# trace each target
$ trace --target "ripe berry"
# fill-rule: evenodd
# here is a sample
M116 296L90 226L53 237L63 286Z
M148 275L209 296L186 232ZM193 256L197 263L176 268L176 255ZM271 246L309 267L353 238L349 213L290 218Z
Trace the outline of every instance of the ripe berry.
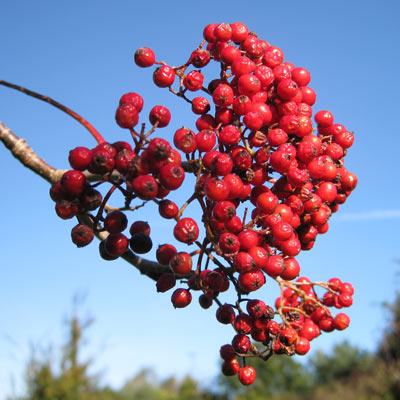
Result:
M171 259L177 252L176 248L173 245L169 244L164 244L159 246L156 252L156 257L158 262L162 265L169 265L169 263Z
M122 128L131 129L135 126L136 126L139 120L139 116L138 112L136 108L133 104L123 104L118 107L116 111L115 118L116 121L118 125Z
M176 283L176 279L172 273L164 273L160 275L160 276L157 280L156 284L157 292L161 292L163 293L169 290L174 287Z
M153 78L154 83L159 87L164 88L164 87L168 87L172 85L175 79L175 74L174 70L170 67L166 65L164 65L159 67L154 71Z
M71 234L71 238L73 243L78 247L83 247L89 244L93 240L94 234L93 229L85 225L79 224L72 229Z
M199 229L196 222L191 218L183 218L177 222L174 228L174 235L177 240L186 244L190 244L197 240L199 233Z
M184 275L186 275L190 273L192 268L192 259L190 255L186 252L179 252L172 257L169 262L169 265L175 274Z
M85 188L86 184L86 178L84 174L80 171L74 170L70 170L65 172L62 177L60 181L61 189L66 195L74 197L82 194Z
M121 233L117 233L115 234L111 234L105 239L104 244L104 249L110 256L114 257L118 257L120 256L128 250L128 245L129 243L127 237Z
M165 107L160 105L156 106L154 106L150 112L149 117L150 122L152 125L156 125L156 122L158 128L166 127L169 123L171 118L171 114L169 110Z
M247 386L252 384L254 381L256 377L256 372L254 368L250 366L244 366L239 369L238 376L240 383Z
M89 165L91 160L92 155L92 151L89 149L85 147L77 147L75 148L69 152L69 157L68 159L70 164L73 169L83 171L88 168Z
M104 227L110 234L122 232L127 226L128 221L126 215L122 212L118 210L108 213L104 221Z
M152 66L155 62L155 55L153 51L149 48L145 47L142 47L137 50L136 51L134 55L134 60L136 64L138 66L143 68Z
M171 301L174 307L177 308L183 308L187 306L191 303L192 299L192 296L188 289L179 288L174 291L171 297Z

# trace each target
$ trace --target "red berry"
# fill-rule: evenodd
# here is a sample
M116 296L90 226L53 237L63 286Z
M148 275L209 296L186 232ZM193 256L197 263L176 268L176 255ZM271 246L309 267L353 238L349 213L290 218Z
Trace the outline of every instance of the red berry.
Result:
M159 67L154 71L153 78L154 83L159 87L164 88L164 87L168 87L172 85L175 79L175 72L171 67L167 65L164 65Z
M143 68L152 66L155 62L155 55L153 51L149 48L145 47L142 47L135 51L134 58L135 62L138 66Z
M188 289L179 288L174 291L171 297L171 301L174 307L177 308L183 308L187 306L191 303L192 299L192 296Z
M256 377L256 372L254 368L250 366L244 366L239 369L238 376L240 383L247 386L252 384L254 381Z
M199 229L196 222L191 218L183 218L177 222L174 228L174 235L177 240L184 243L190 244L197 240L199 233Z

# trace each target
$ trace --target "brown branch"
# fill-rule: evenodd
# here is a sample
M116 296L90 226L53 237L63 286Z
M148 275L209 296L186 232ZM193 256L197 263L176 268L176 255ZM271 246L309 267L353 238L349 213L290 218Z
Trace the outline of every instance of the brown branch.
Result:
M60 180L66 170L57 169L51 166L36 154L30 146L26 142L26 140L18 137L7 127L0 121L0 140L5 146L21 164L29 169L51 184ZM132 251L128 251L121 256L126 261L139 270L141 274L145 275L156 281L160 275L165 272L171 272L170 268L153 261L142 258L136 255ZM80 216L80 222L89 226L93 226L91 219L87 216ZM96 235L100 240L104 240L109 235L105 232L100 232ZM92 174L87 174L92 182L101 178Z

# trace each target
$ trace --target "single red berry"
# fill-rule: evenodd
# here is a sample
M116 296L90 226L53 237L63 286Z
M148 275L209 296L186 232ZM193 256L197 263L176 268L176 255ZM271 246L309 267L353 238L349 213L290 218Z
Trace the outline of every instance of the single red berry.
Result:
M175 79L175 71L171 67L167 65L164 65L159 67L154 71L153 78L154 83L159 87L164 88L164 87L168 87L172 85Z
M173 202L169 200L164 200L159 203L159 212L162 217L167 219L171 219L175 218L178 214L179 210L178 206Z
M136 108L133 104L123 104L118 107L116 111L115 118L116 121L118 125L122 128L128 129L132 129L135 125L136 126L139 120L139 116L138 112Z
M127 237L121 233L117 233L115 234L111 234L105 239L104 244L104 249L110 256L114 257L118 257L125 253L128 249L128 246L129 242Z
M93 229L85 225L79 224L72 229L71 234L71 238L73 243L78 247L83 247L89 244L93 240L94 234Z
M221 368L222 369L222 373L226 376L232 376L236 375L239 371L240 367L240 365L237 359L235 358L231 359L233 360L228 361L224 361Z
M176 248L173 245L169 244L164 244L159 246L156 252L156 257L158 262L162 265L169 265L169 263L171 259L177 252Z
M185 177L185 173L182 167L178 165L174 164L166 164L160 168L159 175L160 182L166 189L171 190L175 190L181 186L183 182Z
M175 274L184 275L186 275L190 273L192 268L192 259L190 255L186 252L179 252L172 257L169 262L169 265Z
M148 235L150 235L151 229L149 224L145 221L137 221L133 222L130 228L130 235L132 236L137 233L142 233Z
M206 98L202 97L195 97L192 101L192 112L198 115L206 114L209 110L210 112L210 104L208 100Z
M90 163L92 155L92 151L89 149L85 147L77 147L75 148L69 152L69 157L68 159L70 164L72 168L76 170L83 171L87 169Z
M208 50L202 49L198 49L194 51L193 51L191 55L191 59L190 60L194 67L198 68L202 68L208 64L210 60L210 53Z
M171 118L171 114L169 110L166 107L159 105L153 107L149 114L149 119L151 124L154 125L158 124L157 125L158 128L166 127L169 123Z
M299 336L295 345L295 350L296 354L303 355L305 355L310 349L310 344L309 340L303 337Z
M229 305L228 304L224 304L217 309L216 314L217 321L223 324L230 324L234 321L235 317L235 313L233 308Z
M134 60L136 64L138 66L143 68L152 66L155 62L155 55L152 49L146 47L142 47L137 50L136 51L134 55Z
M259 271L253 271L242 273L239 275L238 282L241 289L244 293L252 292L253 291L257 290L262 286L265 284L265 277L262 271L258 270Z
M119 105L130 104L132 104L136 109L139 114L142 109L144 104L144 102L142 96L134 92L130 92L121 96L119 103ZM131 147L128 147L129 150L132 150ZM123 150L121 149L117 149L117 151ZM124 148L126 148L125 145ZM126 143L128 142L123 142Z
M73 197L78 196L83 193L87 182L85 175L81 171L75 170L70 170L65 172L62 177L60 181L60 186L62 191L67 195Z
M108 213L104 221L104 227L110 234L123 232L122 231L127 227L128 220L126 216L123 212L122 212L118 210Z
M197 240L199 233L199 229L197 223L191 218L181 218L177 223L174 228L174 235L177 240L184 243L190 244Z
M236 352L232 345L228 344L224 344L226 345L221 346L220 350L220 354L221 358L225 361L229 361L233 360L236 356Z
M256 372L254 368L250 366L244 366L239 369L238 376L240 383L246 386L251 385L254 381L256 377Z
M156 284L157 292L161 292L163 293L169 290L174 287L176 283L176 279L172 273L164 273L160 275L160 276L157 280Z
M140 175L132 181L132 187L137 196L143 200L151 200L155 198L157 194L158 190L158 185L154 177L150 175Z
M203 84L204 78L203 74L202 74L198 71L190 71L185 77L183 81L184 86L190 91L197 91L201 89Z
M174 291L171 297L171 301L174 307L177 308L183 308L187 306L191 303L192 299L192 296L188 289L179 288Z

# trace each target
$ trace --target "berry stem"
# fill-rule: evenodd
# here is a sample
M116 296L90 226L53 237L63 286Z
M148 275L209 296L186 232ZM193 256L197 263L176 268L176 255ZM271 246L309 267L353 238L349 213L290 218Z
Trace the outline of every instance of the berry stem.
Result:
M64 112L76 120L88 130L94 138L99 144L105 142L105 140L97 130L86 120L78 114L67 107L47 96L45 96L27 89L21 86L10 83L0 79L0 84L9 88L17 90L27 95L38 99L44 101L57 108Z

